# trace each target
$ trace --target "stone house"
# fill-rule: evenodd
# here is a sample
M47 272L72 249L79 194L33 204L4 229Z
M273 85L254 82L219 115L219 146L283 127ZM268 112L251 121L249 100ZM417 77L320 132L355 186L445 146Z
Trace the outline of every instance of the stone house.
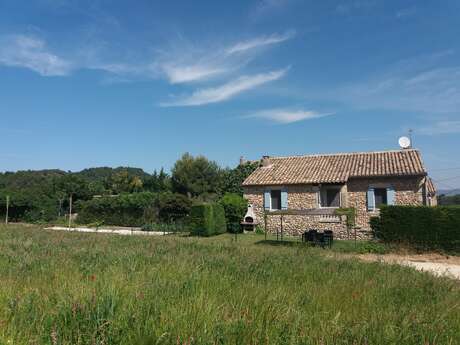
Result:
M346 217L337 215L336 209L354 207L356 211L356 226L352 234L360 238L371 237L369 222L370 217L378 215L381 205L436 205L436 192L434 186L425 169L419 152L416 148L390 151L278 157L263 156L259 167L243 182L244 196L252 206L258 222L273 234L283 228L283 232L290 235L299 235L308 229L333 230L335 238L350 238L350 231L346 225Z

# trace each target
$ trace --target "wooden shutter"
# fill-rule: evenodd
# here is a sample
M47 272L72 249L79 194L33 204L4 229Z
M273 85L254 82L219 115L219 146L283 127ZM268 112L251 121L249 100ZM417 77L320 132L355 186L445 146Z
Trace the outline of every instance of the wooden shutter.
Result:
M388 187L387 190L387 204L390 205L394 205L395 203L395 191L393 187Z
M283 188L281 191L281 209L283 210L287 210L288 208L288 193L286 188Z
M265 190L264 195L264 209L266 210L270 210L271 206L271 195L270 190Z
M375 201L374 188L369 188L367 192L367 207L368 211L374 211L375 209Z

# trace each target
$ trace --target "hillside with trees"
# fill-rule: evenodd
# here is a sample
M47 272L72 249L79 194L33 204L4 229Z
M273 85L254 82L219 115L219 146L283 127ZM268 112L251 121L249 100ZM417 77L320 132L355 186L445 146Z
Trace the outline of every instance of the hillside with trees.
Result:
M63 217L69 210L69 199L72 195L74 213L82 213L81 221L88 222L99 221L114 225L141 225L147 222L160 222L173 221L187 216L193 204L220 201L224 195L229 194L242 196L241 182L257 167L258 163L249 162L233 168L224 168L202 156L194 157L186 152L174 165L170 173L160 170L150 174L139 168L125 167L112 168L108 167L89 168L78 172L68 172L60 170L21 171L0 173L0 215L5 215L7 197L9 197L9 221L42 222L51 222ZM226 197L227 202L236 198Z

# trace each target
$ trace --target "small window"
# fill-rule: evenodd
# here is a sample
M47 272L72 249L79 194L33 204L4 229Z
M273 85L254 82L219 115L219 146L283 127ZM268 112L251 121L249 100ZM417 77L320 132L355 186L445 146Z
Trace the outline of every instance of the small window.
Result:
M334 187L322 187L320 193L320 203L321 207L340 207L340 188Z
M271 209L274 210L281 210L281 190L271 190L270 194L271 198Z
M374 189L375 201L375 207L378 208L383 205L387 205L388 204L387 195L387 189L385 188L376 188Z

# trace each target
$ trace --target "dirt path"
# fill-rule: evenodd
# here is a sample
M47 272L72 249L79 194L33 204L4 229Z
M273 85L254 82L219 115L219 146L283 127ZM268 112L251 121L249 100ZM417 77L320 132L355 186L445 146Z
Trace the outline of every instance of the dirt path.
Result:
M444 256L437 254L411 255L404 255L388 254L384 255L366 254L358 255L359 258L365 261L375 261L393 264L398 264L411 267L421 271L426 271L438 276L447 276L455 279L460 280L460 257L452 256Z
M131 235L160 236L170 234L169 232L162 232L148 231L134 230L127 228L108 229L100 228L98 229L81 227L73 228L54 226L53 227L45 228L47 230L70 231L68 232L84 232L112 234L127 235Z

